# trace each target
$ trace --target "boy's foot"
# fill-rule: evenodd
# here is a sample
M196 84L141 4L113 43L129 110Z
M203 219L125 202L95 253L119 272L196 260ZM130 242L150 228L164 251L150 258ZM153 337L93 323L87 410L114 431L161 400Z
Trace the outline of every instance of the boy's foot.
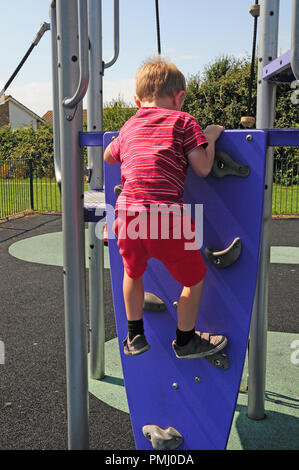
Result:
M150 349L150 346L147 341L145 337L145 335L136 335L130 342L129 336L123 341L124 347L124 354L127 355L131 356L138 355Z
M185 346L177 346L175 339L172 343L173 348L177 358L182 359L192 359L212 355L221 350L226 346L227 342L227 338L222 335L212 335L208 333L201 333L196 331L194 335L190 340Z

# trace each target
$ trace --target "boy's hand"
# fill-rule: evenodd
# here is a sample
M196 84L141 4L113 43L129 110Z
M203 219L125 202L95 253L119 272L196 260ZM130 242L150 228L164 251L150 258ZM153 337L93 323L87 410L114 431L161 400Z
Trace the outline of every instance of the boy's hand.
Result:
M204 132L206 136L208 139L212 139L215 141L217 140L223 131L224 129L224 127L219 125L211 125L207 126Z

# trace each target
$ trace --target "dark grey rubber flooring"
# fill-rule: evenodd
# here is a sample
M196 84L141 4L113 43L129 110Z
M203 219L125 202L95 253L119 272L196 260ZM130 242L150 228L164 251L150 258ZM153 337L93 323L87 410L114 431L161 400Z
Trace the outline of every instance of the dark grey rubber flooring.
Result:
M51 450L67 449L67 431L63 291L62 268L24 262L9 255L8 249L11 244L21 239L51 232L61 231L61 217L52 215L36 215L18 219L0 224L0 340L5 343L5 364L0 366L0 450ZM271 264L270 269L269 306L269 330L299 333L299 265ZM135 448L131 429L129 416L125 413L115 409L90 395L90 449L122 450ZM299 219L290 220L273 220L272 229L272 245L299 246ZM116 336L111 293L109 270L105 270L105 307L106 341Z

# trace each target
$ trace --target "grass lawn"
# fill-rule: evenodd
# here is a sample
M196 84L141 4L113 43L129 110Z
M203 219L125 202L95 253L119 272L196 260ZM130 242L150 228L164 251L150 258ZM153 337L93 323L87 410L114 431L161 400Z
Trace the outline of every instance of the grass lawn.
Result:
M13 215L31 208L30 187L29 180L26 179L21 182L12 180L0 180L0 219ZM61 212L61 200L59 190L55 181L51 181L44 178L43 180L39 179L34 179L33 190L33 209L39 211L46 211ZM299 185L288 187L275 184L273 185L272 214L288 214L299 215ZM85 190L87 190L87 184L85 184Z
M295 185L288 187L276 184L273 185L272 210L272 214L286 214L299 215L299 185Z

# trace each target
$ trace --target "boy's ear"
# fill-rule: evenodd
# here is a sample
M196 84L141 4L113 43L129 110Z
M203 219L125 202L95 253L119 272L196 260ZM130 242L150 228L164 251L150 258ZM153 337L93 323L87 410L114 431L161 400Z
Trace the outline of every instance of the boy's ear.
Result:
M180 107L183 104L185 97L186 94L184 90L179 91L175 96L174 94L175 105Z
M134 99L135 103L139 109L141 106L141 100L137 97L139 96L134 96Z

